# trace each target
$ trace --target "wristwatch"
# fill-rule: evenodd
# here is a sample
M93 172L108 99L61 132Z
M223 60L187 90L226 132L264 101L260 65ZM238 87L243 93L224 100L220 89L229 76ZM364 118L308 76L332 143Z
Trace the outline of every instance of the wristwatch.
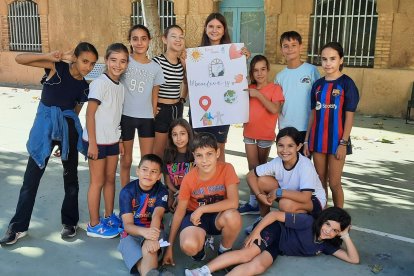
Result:
M280 188L279 187L276 191L276 198L281 198L283 193L283 190Z
M342 139L339 141L339 145L349 146L347 145L349 145L349 141L347 140Z

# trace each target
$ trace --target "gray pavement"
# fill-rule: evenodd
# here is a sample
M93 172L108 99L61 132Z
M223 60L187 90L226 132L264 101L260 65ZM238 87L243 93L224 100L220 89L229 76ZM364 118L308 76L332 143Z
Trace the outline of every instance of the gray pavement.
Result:
M404 119L398 119L357 115L352 133L354 148L354 154L347 158L343 176L345 195L345 207L352 215L354 228L351 234L360 252L361 260L360 265L350 265L329 256L321 256L309 258L295 257L280 257L265 275L283 274L288 275L372 275L375 271L379 275L414 275L414 220L414 123L406 125ZM60 238L60 208L63 196L62 169L59 159L52 157L40 185L28 235L13 246L0 248L0 275L22 275L26 274L43 275L128 275L117 249L118 239L106 240L87 238L85 231L88 215L86 196L89 180L87 163L82 159L79 166L80 191L79 195L80 215L80 225L79 234L72 240L65 241ZM0 236L6 231L8 223L15 210L19 191L28 156L25 147L26 140L36 111L40 91L0 87L0 210ZM241 180L240 189L240 198L246 201L248 197L248 189L245 180L247 166L242 139L242 128L236 125L231 128L226 154L227 161L233 164ZM166 267L176 275L183 275L184 267L194 267L199 265L179 252L176 245L175 252L176 267ZM243 216L243 222L245 227L254 220L254 216ZM241 234L235 246L241 246L245 236ZM215 252L209 251L207 261L215 256ZM138 150L134 154L135 165L139 158ZM271 158L276 155L274 146L271 151ZM84 110L81 114L82 122L84 118ZM223 271L213 275L224 275Z

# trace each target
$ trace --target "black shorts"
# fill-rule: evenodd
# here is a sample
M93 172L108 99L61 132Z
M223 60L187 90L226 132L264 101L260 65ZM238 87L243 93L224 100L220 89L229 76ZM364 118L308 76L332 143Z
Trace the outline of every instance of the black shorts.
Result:
M167 133L171 124L172 121L178 118L182 118L183 116L183 107L184 109L183 103L179 102L178 103L172 104L168 104L158 103L157 106L159 108L159 112L158 113L155 117L155 132L163 133Z
M154 123L154 119L152 118L137 118L131 117L124 115L122 115L121 120L121 130L122 134L121 135L123 140L125 141L129 141L134 139L135 133L135 129L137 129L138 133L138 137L147 138L151 138L155 137Z
M222 231L217 229L215 223L217 217L219 213L205 213L200 217L201 224L196 226L201 228L205 230L208 235L220 235ZM180 229L181 230L185 229L187 227L191 226L195 226L190 220L190 219L192 212L188 212L184 217L181 224Z
M276 222L274 222L263 229L260 234L261 236L261 243L259 246L257 239L254 243L260 248L261 252L266 251L268 251L272 257L274 262L278 255L282 253L279 246L281 234L281 227L280 222L274 221ZM259 222L258 222L253 226L256 227Z
M198 128L194 128L194 130L196 133L201 132L205 132L213 134L215 136L218 143L222 143L222 144L227 142L227 138L229 131L230 125L221 125L223 126L204 127Z
M119 143L117 142L118 143L107 145L98 145L98 158L96 159L104 159L109 156L119 155ZM82 139L83 145L83 149L87 154L88 150L89 144L87 141L83 140Z

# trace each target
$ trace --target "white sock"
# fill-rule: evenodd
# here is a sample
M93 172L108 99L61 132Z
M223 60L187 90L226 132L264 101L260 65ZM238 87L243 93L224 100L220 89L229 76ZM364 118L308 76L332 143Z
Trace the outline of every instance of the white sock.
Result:
M199 269L200 272L204 274L209 275L211 274L211 272L207 265L205 265L200 268Z
M249 200L249 204L253 207L257 207L258 204L257 199L255 195L250 195Z
M220 243L219 250L221 253L231 250L231 248L226 248L221 244L223 243Z

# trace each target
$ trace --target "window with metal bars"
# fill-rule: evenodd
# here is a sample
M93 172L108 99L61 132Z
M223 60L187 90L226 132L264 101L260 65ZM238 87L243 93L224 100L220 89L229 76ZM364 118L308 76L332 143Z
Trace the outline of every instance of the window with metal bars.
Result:
M320 65L319 49L325 44L332 41L337 41L344 47L344 64L351 67L374 67L375 40L377 27L378 16L376 12L376 0L314 0L314 12L311 16L311 38L309 41L309 50L308 58L310 63Z
M176 20L176 17L174 13L174 2L171 0L158 0L158 12L160 19L161 32L163 33L164 29L171 25L175 24ZM132 8L131 25L140 24L146 25L144 21L143 12L141 2L140 0L139 0L132 3Z
M19 0L8 5L8 15L9 37L9 47L10 51L40 52L42 51L40 28L40 19L38 11L38 6L35 2L27 0L25 1Z

